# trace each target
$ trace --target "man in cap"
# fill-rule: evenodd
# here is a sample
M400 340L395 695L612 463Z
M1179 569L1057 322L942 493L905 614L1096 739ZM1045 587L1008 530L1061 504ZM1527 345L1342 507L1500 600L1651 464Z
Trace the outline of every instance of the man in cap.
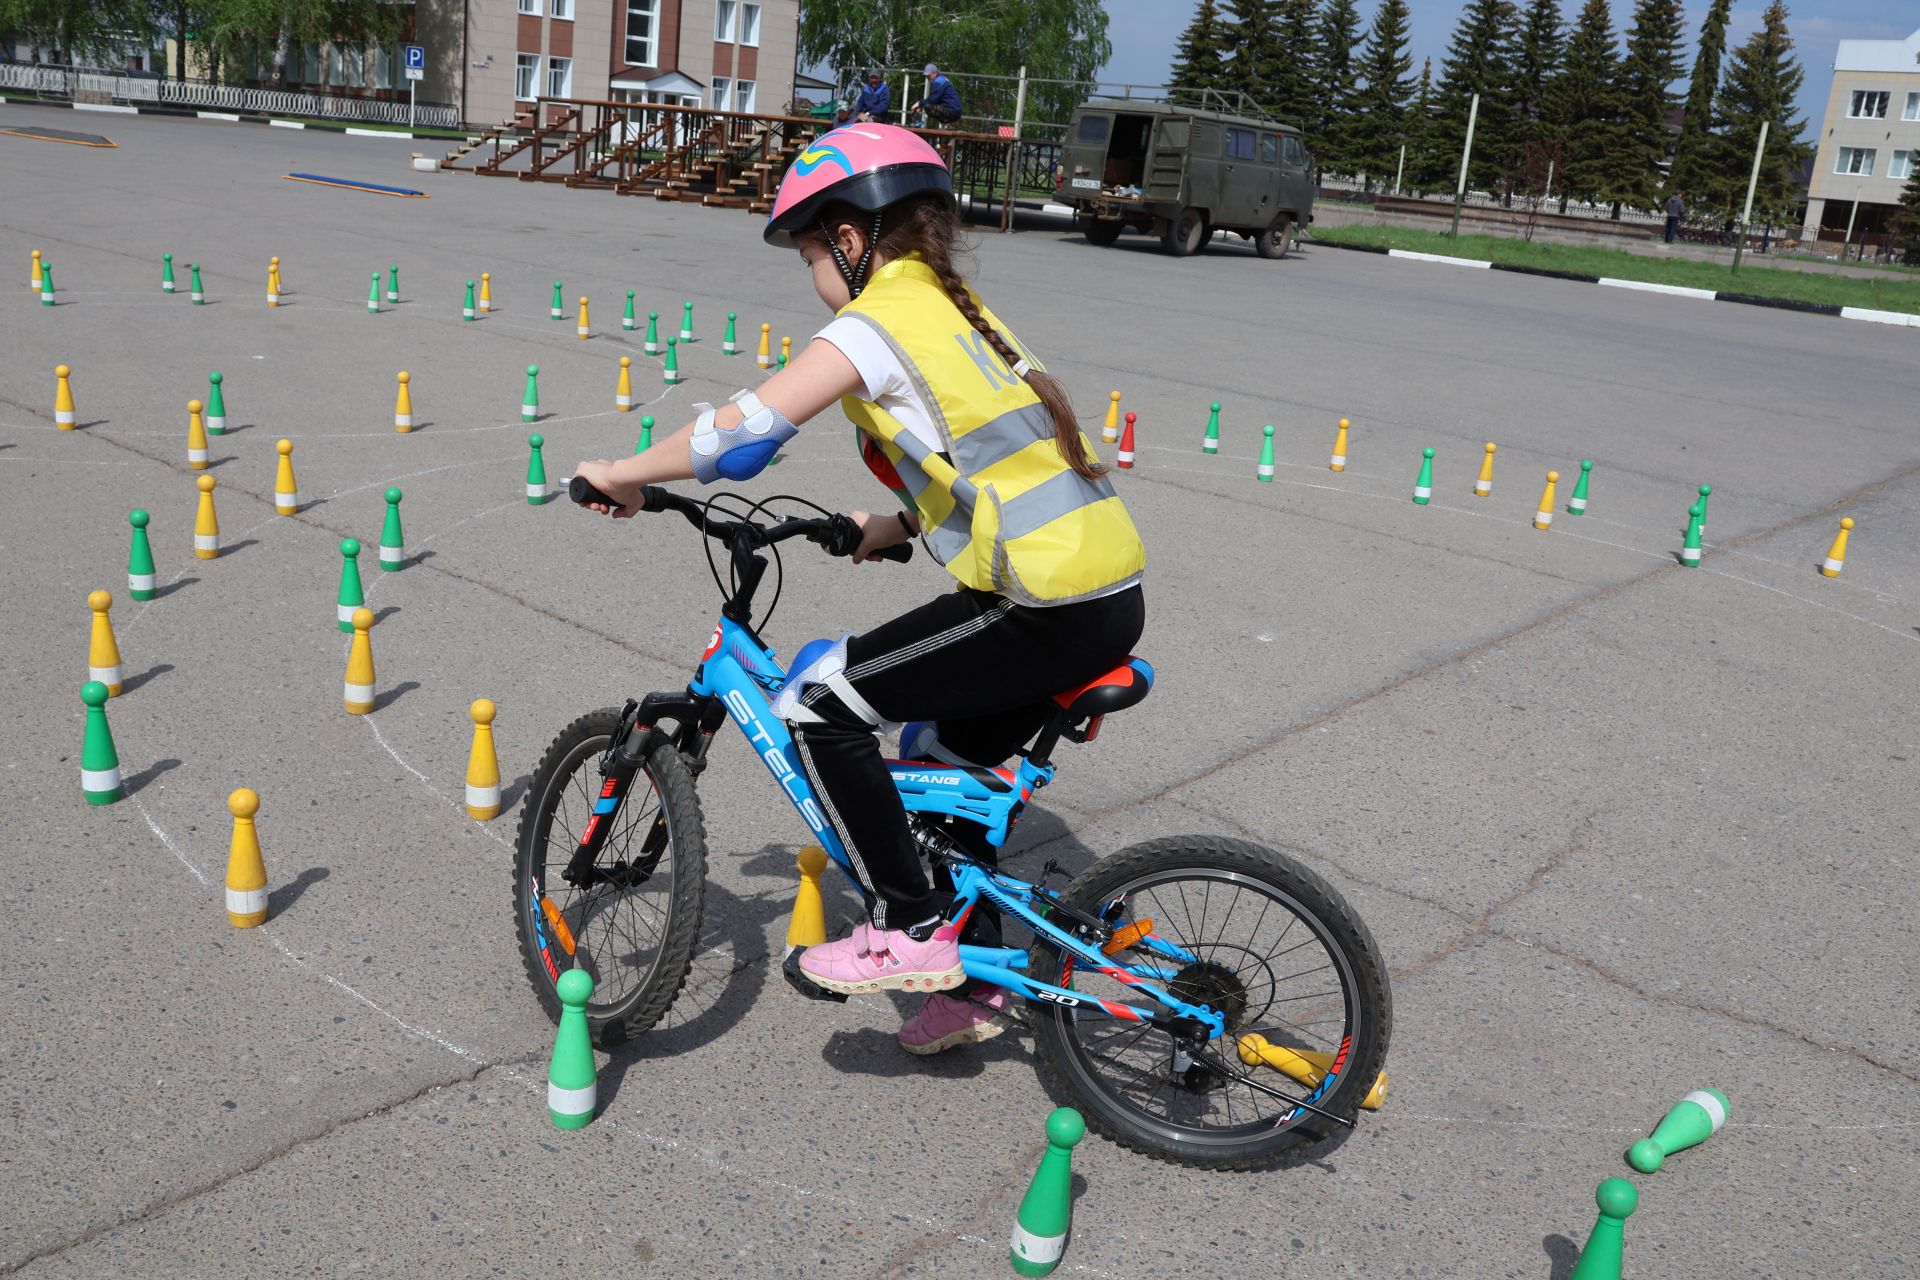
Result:
M922 99L910 105L907 110L918 110L924 113L930 126L943 127L957 123L962 113L962 104L957 90L949 79L940 72L936 64L930 62L926 65L927 89Z
M865 84L858 97L854 110L857 119L864 122L890 123L890 90L878 68L868 70Z

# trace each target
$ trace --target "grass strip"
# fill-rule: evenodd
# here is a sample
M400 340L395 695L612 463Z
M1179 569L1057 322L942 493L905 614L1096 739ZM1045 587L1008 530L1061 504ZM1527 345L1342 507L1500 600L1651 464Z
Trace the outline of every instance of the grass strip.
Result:
M1466 234L1455 240L1440 232L1378 225L1315 227L1313 239L1446 255L1549 271L1680 286L1798 302L1920 314L1920 279L1857 277L1760 265L1747 258L1737 275L1727 265L1684 258L1655 257L1596 246L1570 245Z

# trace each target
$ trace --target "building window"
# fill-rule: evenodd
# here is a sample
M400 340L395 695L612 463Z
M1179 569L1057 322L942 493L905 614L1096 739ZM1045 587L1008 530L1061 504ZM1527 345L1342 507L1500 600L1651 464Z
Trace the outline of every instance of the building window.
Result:
M546 88L546 97L565 98L571 96L571 58L548 57Z
M539 0L517 0L517 12L524 14L539 14Z
M522 53L517 55L515 74L515 99L522 101L530 101L535 99L535 84L539 62L539 55Z
M731 84L730 78L722 77L715 77L712 82L709 98L709 105L715 110L726 110L729 106L728 96Z
M1911 121L1920 120L1920 92L1909 92L1906 97L1902 117L1903 121Z
M740 6L739 35L739 43L746 46L755 46L759 44L761 4L744 3Z
M1863 148L1839 147L1834 173L1839 174L1850 174L1864 176L1872 176L1877 152L1875 148Z
M755 110L756 88L756 81L741 80L735 83L735 110L745 113L751 113Z
M737 5L735 0L717 0L716 7L715 40L719 42L733 42L736 37L735 29Z
M373 49L374 87L380 89L389 89L393 87L391 74L393 61L391 49L382 47Z
M301 84L318 84L322 82L320 46L310 43L302 45L300 61L301 72L298 79Z
M1893 179L1908 179L1912 173L1911 164L1912 152L1908 150L1894 150L1892 154L1887 176Z
M1849 118L1886 118L1890 95L1889 91L1854 90L1851 95Z
M345 87L344 68L340 48L329 43L326 48L327 82L332 87Z
M573 16L573 0L550 0L550 15L555 18L571 20Z
M656 46L658 31L658 0L628 0L625 42L625 62L630 66L656 66Z
M348 47L343 51L344 75L347 86L359 88L365 86L364 50L358 47Z

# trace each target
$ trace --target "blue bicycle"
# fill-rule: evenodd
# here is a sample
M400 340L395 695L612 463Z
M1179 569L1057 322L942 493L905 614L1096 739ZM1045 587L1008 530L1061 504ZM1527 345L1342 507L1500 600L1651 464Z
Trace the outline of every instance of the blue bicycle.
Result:
M1292 858L1246 841L1201 835L1150 841L1101 859L1062 887L1021 880L965 852L962 829L998 851L1035 792L1053 780L1059 740L1092 742L1106 716L1140 703L1151 687L1152 669L1132 657L1101 678L1055 697L1058 710L1011 768L964 768L917 760L892 764L918 845L954 889L950 919L989 909L1028 935L1028 946L961 947L966 972L1019 995L1041 1059L1095 1127L1131 1149L1187 1165L1250 1168L1345 1128L1383 1092L1392 1003L1384 962L1368 929L1335 889ZM585 967L596 983L587 1019L602 1047L644 1032L665 1014L686 982L700 931L707 852L696 786L715 734L729 720L741 730L818 843L851 879L849 860L770 704L787 675L755 628L752 605L779 543L802 536L839 555L851 554L860 534L850 519L785 496L754 504L726 493L704 504L650 487L645 510L678 512L727 551L731 578L724 583L708 542L708 565L727 602L687 687L587 713L561 731L534 771L520 819L515 862L515 917L529 978L550 1016L560 1015L555 983L566 968ZM801 974L793 953L783 971L803 995L834 1000ZM774 519L770 503L798 503L820 514ZM599 497L576 479L575 501ZM907 561L912 547L899 546L887 558Z

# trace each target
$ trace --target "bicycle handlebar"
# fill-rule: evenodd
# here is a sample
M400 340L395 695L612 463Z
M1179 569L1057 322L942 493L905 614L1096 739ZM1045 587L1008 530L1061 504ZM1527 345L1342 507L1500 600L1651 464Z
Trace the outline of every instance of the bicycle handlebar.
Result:
M653 512L676 511L707 536L731 544L736 535L744 538L748 548L767 546L802 535L834 555L848 557L859 547L860 529L847 515L783 520L768 527L748 521L719 521L711 519L702 505L658 486L645 486L641 492L642 510ZM620 505L581 476L574 476L569 483L568 496L575 504L599 503L616 509ZM911 542L878 549L872 557L906 564L913 557Z

